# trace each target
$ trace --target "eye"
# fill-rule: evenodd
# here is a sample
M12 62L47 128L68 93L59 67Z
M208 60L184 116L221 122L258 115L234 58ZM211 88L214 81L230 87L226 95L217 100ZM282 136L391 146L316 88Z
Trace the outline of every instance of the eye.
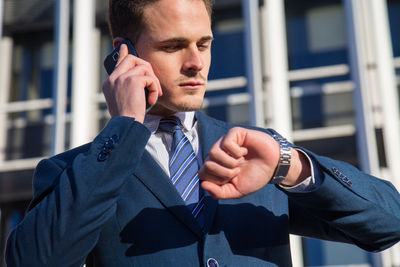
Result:
M175 52L181 49L182 49L182 45L176 44L172 44L170 45L166 45L161 47L162 50L166 52L171 53Z
M211 45L211 42L209 41L205 42L202 42L198 44L197 45L198 49L201 51L203 51L209 49Z
M161 48L165 51L170 52L176 51L177 50L177 46L169 46Z

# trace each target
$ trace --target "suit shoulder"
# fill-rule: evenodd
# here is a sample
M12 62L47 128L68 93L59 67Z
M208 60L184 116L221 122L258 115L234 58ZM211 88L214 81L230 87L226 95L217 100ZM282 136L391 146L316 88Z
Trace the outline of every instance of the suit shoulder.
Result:
M205 124L213 124L214 126L221 127L227 129L229 129L235 126L235 125L218 119L211 117L203 113L204 112L197 111L196 114L196 118L200 123Z
M69 167L77 156L82 153L86 153L89 149L92 143L88 143L79 147L69 150L51 157L47 159L40 161L35 170L33 180L33 199L30 205L28 210L34 206L49 192L55 187L58 182L59 177L64 170Z
M59 154L53 156L47 159L51 161L62 169L66 168L68 166L72 163L76 156L80 154L88 152L90 148L92 143L88 143L83 145L66 151Z
M200 122L209 124L211 123L218 127L225 128L228 132L230 128L239 127L255 130L264 132L270 135L276 134L278 133L274 130L269 128L264 128L252 126L248 125L231 123L220 120L209 116L201 112L196 112L196 117Z

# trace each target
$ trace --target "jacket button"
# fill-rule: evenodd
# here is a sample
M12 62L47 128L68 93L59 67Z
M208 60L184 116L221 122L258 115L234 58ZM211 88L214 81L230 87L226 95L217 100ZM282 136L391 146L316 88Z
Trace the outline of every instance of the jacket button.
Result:
M111 150L112 149L105 146L101 149L103 150L99 153L103 153L106 154L110 153Z
M117 143L119 140L119 136L115 134L110 138L115 142L113 143Z
M98 155L98 156L97 160L101 162L106 160L109 156L109 153L100 152Z
M104 145L105 148L110 149L114 146L114 142L113 139L110 138Z
M216 260L213 258L209 258L207 261L207 267L219 267L219 265L217 261L218 260Z

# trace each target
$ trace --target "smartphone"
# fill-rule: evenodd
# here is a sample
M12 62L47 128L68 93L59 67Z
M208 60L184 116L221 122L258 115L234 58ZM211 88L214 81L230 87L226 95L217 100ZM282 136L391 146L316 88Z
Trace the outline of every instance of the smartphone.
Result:
M104 66L108 74L111 75L111 74L114 70L119 58L119 51L122 44L126 44L128 48L130 54L134 55L134 56L138 57L138 55L131 41L127 39L126 39L121 42L117 48L112 51L112 53L107 56L104 61ZM147 86L143 89L145 90L146 106L146 113L150 110L152 106L148 103L148 99L149 93Z

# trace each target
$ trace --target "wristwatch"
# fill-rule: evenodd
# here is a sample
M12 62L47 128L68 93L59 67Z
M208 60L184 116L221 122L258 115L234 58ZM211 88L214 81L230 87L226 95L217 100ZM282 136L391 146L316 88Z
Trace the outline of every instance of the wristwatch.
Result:
M291 157L291 149L287 140L281 136L274 134L272 137L279 143L280 147L280 158L279 163L272 178L270 182L272 184L277 184L281 183L285 180L290 167Z

